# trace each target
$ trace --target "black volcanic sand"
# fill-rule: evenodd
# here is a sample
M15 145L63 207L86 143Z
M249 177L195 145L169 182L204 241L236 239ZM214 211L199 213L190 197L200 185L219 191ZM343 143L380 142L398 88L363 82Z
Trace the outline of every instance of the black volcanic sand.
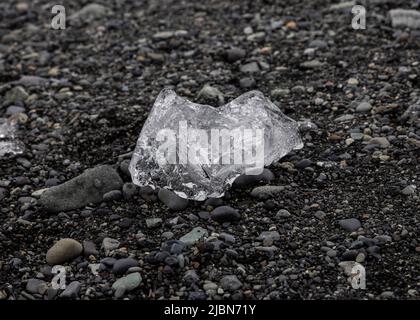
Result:
M335 1L286 1L280 5L272 1L156 1L96 1L112 11L94 9L94 15L68 19L66 30L51 30L50 25L52 15L49 1L16 5L16 1L7 0L0 3L0 116L16 123L16 138L25 148L21 155L0 157L0 299L116 299L112 284L127 272L138 272L143 280L133 291L119 292L116 296L134 299L419 299L420 242L419 215L420 128L417 114L405 111L419 101L420 31L392 27L386 13L393 8L420 9L418 1L377 1L367 6L367 30L352 30L350 8L334 9ZM129 185L107 197L108 201L64 212L48 213L40 205L38 190L61 184L98 165L109 164L115 168L125 183L131 182L127 165L141 129L155 98L164 87L170 87L180 95L197 102L218 105L252 89L260 90L293 119L306 122L302 134L305 146L268 167L275 179L230 190L221 201L191 202L182 211L171 211L156 195L143 193ZM51 288L51 266L47 265L46 254L55 242L64 238L71 238L85 244L86 254L61 264L67 267L67 284L74 282L66 294ZM339 263L358 260L366 269L366 290L353 289ZM209 218L209 212L221 205L232 207L240 214L240 219L220 223ZM189 247L170 239L179 239L196 227L204 228L208 236ZM255 198L250 195L253 188L264 185L285 186L283 191L273 196ZM68 17L80 10L87 1L73 1L66 6ZM101 247L105 237L119 242L107 252ZM113 270L110 258L133 258L118 263L118 270ZM198 94L206 84L221 91L216 96L212 89ZM101 262L98 273L94 274L88 265ZM272 231L264 240L260 233Z

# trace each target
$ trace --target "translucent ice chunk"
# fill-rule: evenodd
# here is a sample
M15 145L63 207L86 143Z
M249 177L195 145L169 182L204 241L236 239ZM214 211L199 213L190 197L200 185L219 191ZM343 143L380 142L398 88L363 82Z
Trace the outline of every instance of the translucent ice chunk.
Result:
M193 103L179 96L171 89L164 89L159 94L139 136L130 164L129 169L134 183L141 186L149 186L171 189L183 198L203 200L207 197L221 197L239 174L259 174L267 166L283 157L293 149L298 149L304 147L299 135L298 123L283 114L278 107L270 101L259 91L249 91L219 108Z
M13 155L22 153L22 149L19 144L15 139L14 133L15 131L14 127L5 119L4 118L0 118L0 157L7 155Z

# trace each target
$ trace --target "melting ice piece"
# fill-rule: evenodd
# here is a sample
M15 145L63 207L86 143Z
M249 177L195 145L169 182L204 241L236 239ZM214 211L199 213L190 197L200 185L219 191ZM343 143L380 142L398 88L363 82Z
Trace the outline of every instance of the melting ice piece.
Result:
M221 197L239 174L259 174L267 166L283 157L293 149L299 149L303 147L299 132L298 123L285 115L259 91L249 91L219 108L193 103L177 95L173 90L164 89L159 94L139 136L129 167L133 182L138 185L171 189L181 197L200 201L210 197Z
M4 118L0 118L0 157L2 157L6 155L13 155L22 153L22 149L19 145L19 144L15 139L14 133L15 131L14 127L5 119Z

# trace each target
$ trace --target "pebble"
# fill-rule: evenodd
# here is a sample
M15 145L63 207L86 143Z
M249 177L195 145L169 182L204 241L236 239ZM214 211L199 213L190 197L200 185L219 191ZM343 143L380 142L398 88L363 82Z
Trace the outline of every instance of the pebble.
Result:
M372 105L368 102L361 102L356 108L356 112L358 112L362 113L370 111L372 109Z
M162 223L162 219L160 218L149 218L147 219L146 220L146 224L147 228L151 229L154 228L155 228L161 225Z
M47 285L45 281L39 279L33 278L29 279L28 280L26 286L26 291L33 294L43 294L45 293L47 289Z
M320 68L324 66L324 63L320 62L320 61L315 59L315 60L306 61L302 63L301 64L300 66L305 69L316 69Z
M105 237L102 242L102 247L107 255L112 251L118 248L120 244L120 243L118 240L106 237Z
M357 231L361 226L361 224L359 220L355 218L350 218L348 219L343 219L339 221L339 225L345 230L350 232Z
M28 97L29 96L25 89L24 88L20 86L17 86L7 91L4 97L4 104L8 105L20 102L24 102Z
M133 198L134 196L138 194L137 186L133 183L124 183L122 190L122 192L124 199L129 200Z
M113 283L112 288L115 292L114 294L116 298L120 298L121 297L127 292L131 291L135 289L141 284L142 280L142 278L139 272L135 272L127 275L117 280Z
M89 256L93 255L94 256L98 256L99 254L98 249L97 251L95 243L91 241L85 241L87 240L83 241L83 251L84 255L88 257Z
M67 285L65 289L60 295L61 298L73 298L73 299L78 297L80 289L81 289L81 283L78 281L73 281Z
M56 242L48 251L46 255L46 260L48 264L52 265L56 265L64 263L72 260L82 254L83 249L82 245L77 241L73 239L69 238L65 238Z
M208 236L208 231L205 229L201 227L195 227L188 233L183 236L179 239L181 241L187 245L190 246L194 244L201 239L202 239Z
M240 48L236 47L232 47L226 51L226 58L228 62L235 62L244 58L246 54L246 51Z
M237 290L242 287L242 283L241 282L237 277L236 275L227 275L223 277L222 277L220 281L220 285L224 290L229 291L233 291Z
M124 258L116 261L113 265L113 267L112 272L116 274L122 274L126 272L129 268L138 266L138 261L134 259L130 258Z
M185 199L178 196L178 195L171 191L166 189L160 189L158 194L158 198L168 207L172 210L177 211L181 211L185 209L188 205L188 199Z
M120 177L113 167L109 165L103 165L85 171L84 173L58 186L52 187L41 194L39 203L49 212L54 213L62 211L66 211L83 207L90 203L98 203L102 201L104 196L107 192L121 188L123 183Z
M260 182L268 182L272 181L275 177L273 173L268 169L265 168L261 174L257 175L241 175L237 177L234 181L232 186L235 188L246 188Z
M274 186L268 185L266 186L262 186L254 188L251 192L251 196L260 200L265 200L270 198L275 197L284 192L285 188L284 186Z
M252 62L245 64L240 67L240 71L244 73L255 73L260 71L260 69L257 62Z
M255 87L256 83L255 79L252 77L244 77L239 80L239 84L241 88L246 89L252 88Z
M292 216L290 212L285 209L280 209L276 214L275 218L277 219L288 218Z
M386 137L375 137L371 139L370 139L368 143L369 145L373 145L378 146L382 148L387 148L391 145Z
M210 212L210 218L215 221L220 222L218 223L229 222L239 220L241 216L237 210L229 206L221 206L214 209L214 210Z

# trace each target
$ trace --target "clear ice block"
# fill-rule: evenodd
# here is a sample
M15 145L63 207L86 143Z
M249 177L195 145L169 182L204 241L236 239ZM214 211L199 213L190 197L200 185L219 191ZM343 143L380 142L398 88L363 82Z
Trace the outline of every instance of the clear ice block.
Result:
M173 90L163 89L158 96L142 129L129 166L133 182L138 185L171 189L181 197L200 201L210 197L221 197L239 175L246 174L260 174L263 168L280 159L294 149L302 148L303 144L299 134L299 127L297 122L283 114L278 107L258 91L249 91L219 108L194 103L177 95Z

